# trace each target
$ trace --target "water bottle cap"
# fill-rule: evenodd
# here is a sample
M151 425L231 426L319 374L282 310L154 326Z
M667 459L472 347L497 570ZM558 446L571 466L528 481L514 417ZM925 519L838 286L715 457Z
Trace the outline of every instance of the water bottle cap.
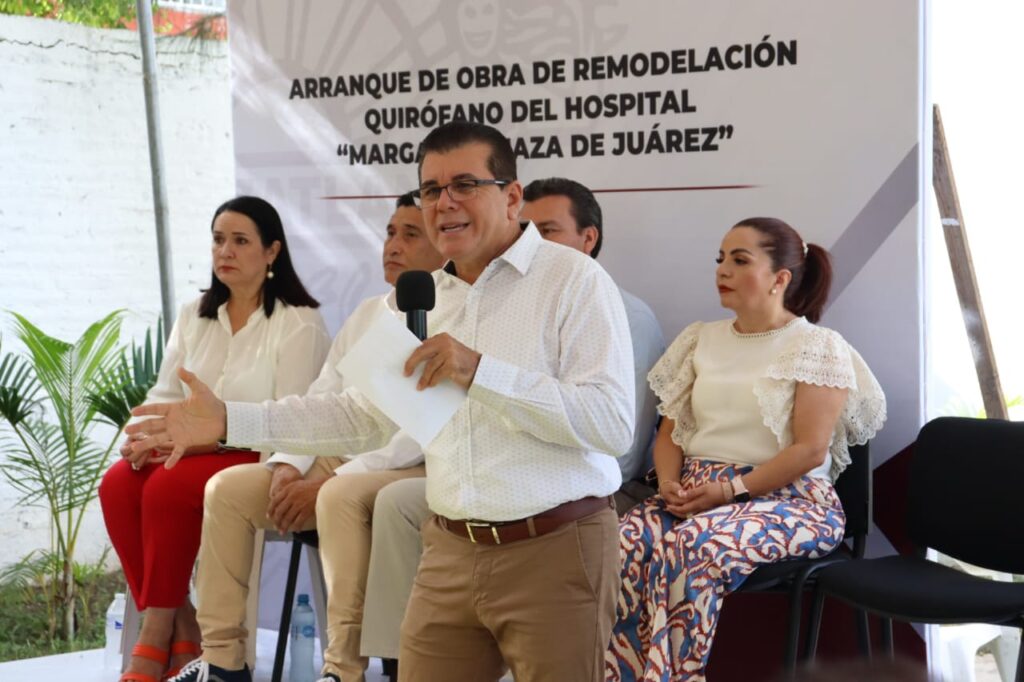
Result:
M299 594L297 600L298 605L309 605L309 594Z

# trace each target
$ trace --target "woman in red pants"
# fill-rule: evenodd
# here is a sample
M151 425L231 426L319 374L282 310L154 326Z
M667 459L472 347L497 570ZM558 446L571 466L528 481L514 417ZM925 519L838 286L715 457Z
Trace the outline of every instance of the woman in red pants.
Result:
M317 308L319 304L305 290L292 265L280 218L273 206L260 198L243 196L227 201L216 210L211 228L213 269L211 285L199 299L183 306L169 338L157 382L147 396L147 402L166 402L186 398L186 388L177 375L181 367L196 373L221 399L253 402L304 393L319 371L331 341ZM215 444L195 449L173 469L164 469L162 453L154 451L133 455L127 444L121 447L122 459L109 470L101 483L99 495L108 533L119 556L135 603L144 614L142 628L128 670L120 680L154 682L199 654L200 631L188 596L190 576L199 546L205 483L217 472L232 465L258 461L261 453L221 449Z

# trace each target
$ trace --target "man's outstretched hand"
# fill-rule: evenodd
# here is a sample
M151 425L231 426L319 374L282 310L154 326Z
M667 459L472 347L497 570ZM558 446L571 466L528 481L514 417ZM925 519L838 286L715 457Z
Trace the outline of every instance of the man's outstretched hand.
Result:
M224 402L217 398L209 388L192 373L182 368L178 371L179 377L190 387L191 395L182 402L143 405L132 409L133 416L149 416L153 418L129 425L124 431L132 438L130 448L137 453L152 449L171 450L164 464L167 469L172 468L185 453L188 448L218 442L226 436L226 408Z

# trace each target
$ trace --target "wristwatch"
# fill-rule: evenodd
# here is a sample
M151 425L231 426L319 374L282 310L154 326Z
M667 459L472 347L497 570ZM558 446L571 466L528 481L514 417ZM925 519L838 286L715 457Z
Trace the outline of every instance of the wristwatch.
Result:
M739 503L745 503L751 501L751 496L743 482L741 476L737 476L731 479L731 483L734 499L733 501Z

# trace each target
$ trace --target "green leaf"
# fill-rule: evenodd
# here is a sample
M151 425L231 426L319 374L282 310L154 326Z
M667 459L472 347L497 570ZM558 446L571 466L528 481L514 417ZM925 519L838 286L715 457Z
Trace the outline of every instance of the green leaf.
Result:
M63 445L59 428L42 420L27 420L21 423L17 431L20 438L16 439L8 434L0 438L0 444L8 454L0 470L11 486L21 494L17 504L29 506L59 506L57 501L62 477L58 464L66 458L67 448Z
M156 383L163 352L162 321L158 320L155 344L151 328L147 330L144 344L140 349L133 341L131 356L133 365L129 368L123 353L115 371L108 374L103 380L110 387L106 390L90 396L90 400L97 413L103 418L100 420L121 430L131 417L131 409L143 403L150 388Z
M24 420L38 405L38 397L40 386L31 365L21 356L8 353L0 357L0 418L6 420L13 426ZM2 347L2 339L0 339L0 347Z
M29 351L39 381L49 400L67 443L72 445L78 441L78 434L87 430L96 409L89 400L89 395L103 392L111 388L107 382L118 359L116 347L120 329L120 311L116 311L89 327L73 345L47 335L21 315L14 313L16 333Z

